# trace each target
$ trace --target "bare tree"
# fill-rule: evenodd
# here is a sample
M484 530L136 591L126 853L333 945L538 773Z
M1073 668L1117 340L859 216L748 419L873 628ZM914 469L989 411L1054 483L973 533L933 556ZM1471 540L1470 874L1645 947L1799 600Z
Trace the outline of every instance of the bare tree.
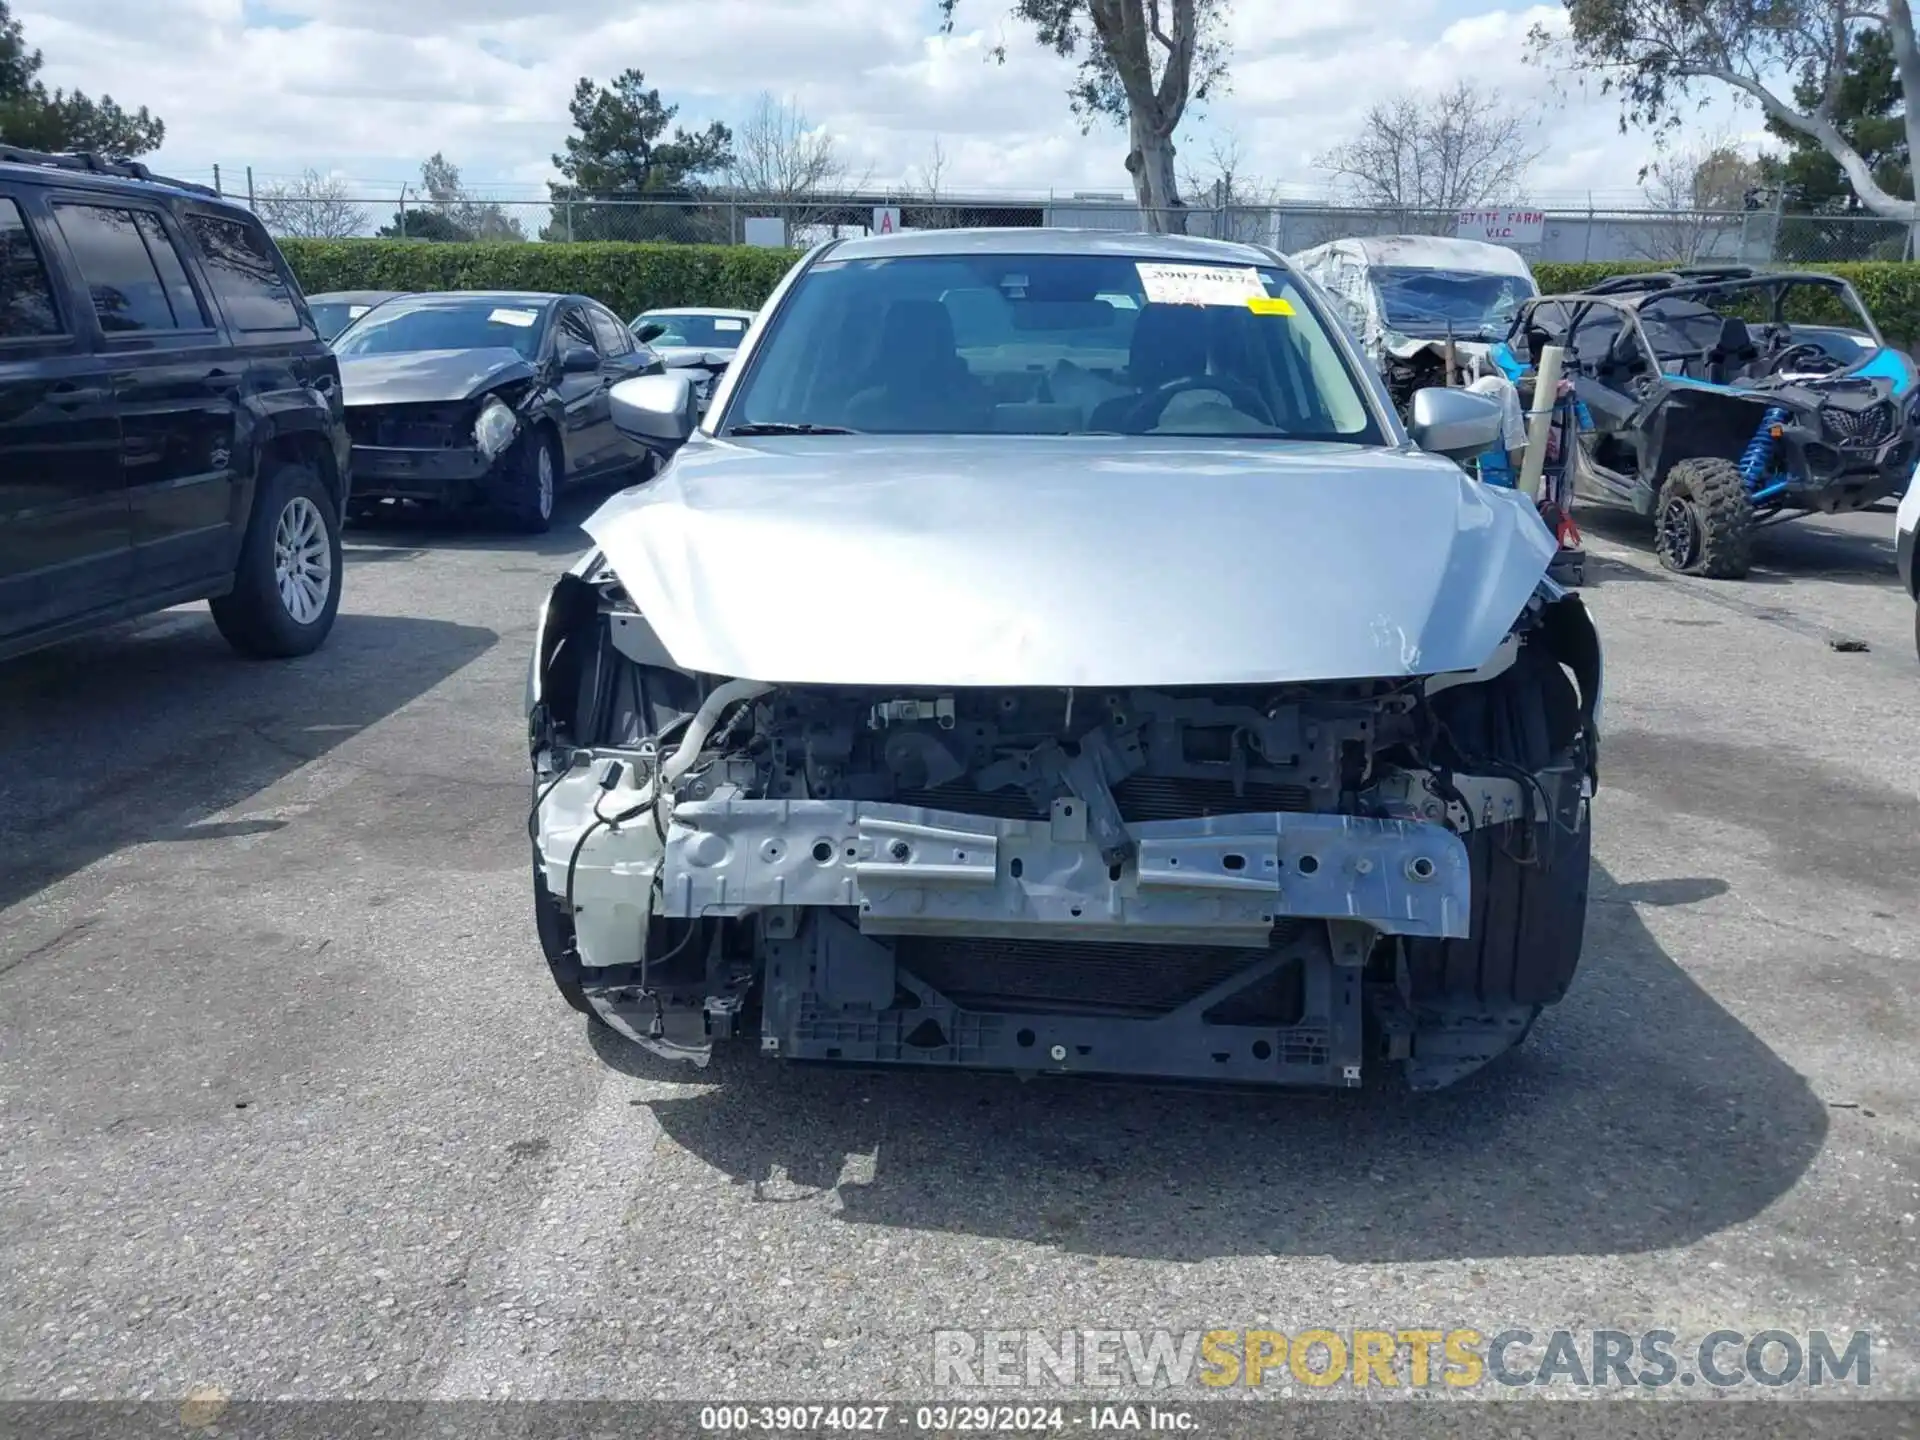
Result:
M1690 263L1719 251L1721 238L1741 231L1746 193L1760 182L1760 163L1739 153L1730 134L1724 129L1667 152L1647 168L1642 189L1648 209L1658 216L1628 240L1637 255L1652 260Z
M257 191L254 210L271 233L281 237L325 239L347 238L364 232L369 223L366 212L350 199L345 180L336 175L322 176L310 167L296 180L276 184Z
M734 134L733 162L728 172L728 183L740 198L776 207L791 230L823 222L839 198L865 181L850 181L848 169L830 133L812 123L793 99L780 100L762 91L749 118Z
M1372 106L1355 138L1320 157L1317 164L1334 175L1337 187L1354 203L1391 214L1403 228L1452 230L1458 210L1516 201L1527 174L1544 151L1536 142L1537 122L1471 81L1462 80L1446 91L1434 95L1410 94Z
M1180 182L1190 204L1210 206L1214 212L1214 236L1249 243L1267 243L1272 239L1273 211L1279 201L1279 187L1251 172L1244 145L1238 133L1230 129L1214 136L1200 165L1186 167Z
M1012 14L1032 27L1037 40L1061 56L1080 59L1080 71L1068 95L1085 131L1102 118L1127 125L1129 145L1125 163L1149 229L1181 232L1185 227L1176 175L1173 138L1189 104L1203 101L1226 83L1225 0L1014 0ZM939 0L945 30L951 30L958 0ZM993 58L1004 62L1004 45L993 50Z
M1565 0L1569 25L1564 33L1536 25L1530 34L1534 58L1585 71L1599 71L1602 91L1620 96L1622 130L1641 124L1665 133L1681 126L1688 91L1700 80L1726 86L1757 104L1770 121L1811 138L1837 163L1862 205L1875 215L1907 222L1920 236L1920 207L1885 190L1867 159L1846 138L1835 118L1854 48L1868 31L1885 30L1905 100L1904 119L1908 152L1920 156L1920 50L1909 0L1616 0Z
M917 202L914 210L915 228L928 229L955 228L958 219L956 211L941 203L945 193L943 186L947 160L941 140L937 135L930 145L927 159L908 176L906 187L909 197Z

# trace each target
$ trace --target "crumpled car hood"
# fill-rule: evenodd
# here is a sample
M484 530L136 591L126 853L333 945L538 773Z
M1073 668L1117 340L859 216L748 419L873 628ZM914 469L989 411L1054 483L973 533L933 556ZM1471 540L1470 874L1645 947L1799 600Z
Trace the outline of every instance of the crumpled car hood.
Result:
M339 357L344 404L349 407L465 400L506 381L530 378L536 373L533 366L510 347L467 350L437 350Z
M1382 329L1381 336L1386 353L1403 360L1410 359L1424 352L1442 358L1445 352L1445 340L1407 336L1400 331ZM1456 339L1454 343L1455 353L1459 362L1464 363L1475 357L1483 357L1491 351L1493 343L1474 340Z
M1543 576L1555 542L1524 495L1475 483L1452 462L1408 450L1215 439L1067 437L789 437L725 441L696 435L657 480L615 495L584 526L676 663L689 670L774 683L919 686L1182 686L1407 676L1478 668L1499 643Z
M682 346L651 346L668 368L710 367L723 368L731 362L737 351L733 348Z

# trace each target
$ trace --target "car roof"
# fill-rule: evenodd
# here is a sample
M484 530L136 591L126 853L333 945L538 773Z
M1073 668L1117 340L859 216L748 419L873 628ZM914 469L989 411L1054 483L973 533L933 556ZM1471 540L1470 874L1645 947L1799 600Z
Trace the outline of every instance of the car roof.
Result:
M642 319L666 315L697 316L724 318L752 318L757 314L753 310L698 306L664 306L647 310L635 318Z
M310 303L373 303L413 293L405 291L373 290L345 290L339 291L314 293L306 296Z
M430 291L397 292L407 298L430 303L466 302L483 303L499 303L542 306L565 300L581 300L589 297L551 292L513 291L508 290L442 290Z
M1183 235L1056 227L1008 227L960 230L911 230L832 242L824 258L842 260L971 255L1088 255L1177 262L1272 266L1279 262L1271 252L1250 245Z
M1452 269L1532 278L1526 260L1511 247L1490 242L1447 236L1413 235L1350 237L1320 249L1351 248L1360 252L1369 264L1392 268L1425 269Z
M224 209L248 220L254 217L247 207L208 187L153 173L137 161L112 161L89 154L32 151L0 143L0 179L13 183L93 190L152 200L158 194Z

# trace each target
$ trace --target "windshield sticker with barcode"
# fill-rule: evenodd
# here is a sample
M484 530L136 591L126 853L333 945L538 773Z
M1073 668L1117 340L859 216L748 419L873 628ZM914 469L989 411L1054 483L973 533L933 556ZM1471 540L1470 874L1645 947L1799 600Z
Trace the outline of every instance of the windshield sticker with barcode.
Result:
M1148 303L1245 307L1255 298L1266 298L1266 289L1257 271L1251 268L1203 266L1145 262L1135 262Z
M736 318L719 318L714 321L716 330L732 332L745 330L745 322Z
M519 309L494 309L488 318L491 323L504 324L520 328L530 328L537 322L538 311Z

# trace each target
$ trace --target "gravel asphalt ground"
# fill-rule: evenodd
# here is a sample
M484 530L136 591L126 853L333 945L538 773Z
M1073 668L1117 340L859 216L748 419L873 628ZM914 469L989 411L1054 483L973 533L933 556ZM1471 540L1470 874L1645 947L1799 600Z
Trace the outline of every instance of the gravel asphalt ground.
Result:
M533 938L520 694L537 603L585 541L572 527L533 541L405 528L352 531L339 627L321 654L284 665L235 660L200 609L184 609L0 667L0 1398L178 1397L203 1386L237 1397L927 1397L936 1328L1440 1328L1872 1333L1872 1393L1920 1397L1920 664L1893 571L1890 514L1777 532L1751 581L1731 585L1663 576L1633 528L1590 517L1590 588L1609 663L1593 898L1581 974L1522 1051L1443 1093L1235 1094L942 1075L789 1071L744 1052L692 1073L595 1035L553 993Z

